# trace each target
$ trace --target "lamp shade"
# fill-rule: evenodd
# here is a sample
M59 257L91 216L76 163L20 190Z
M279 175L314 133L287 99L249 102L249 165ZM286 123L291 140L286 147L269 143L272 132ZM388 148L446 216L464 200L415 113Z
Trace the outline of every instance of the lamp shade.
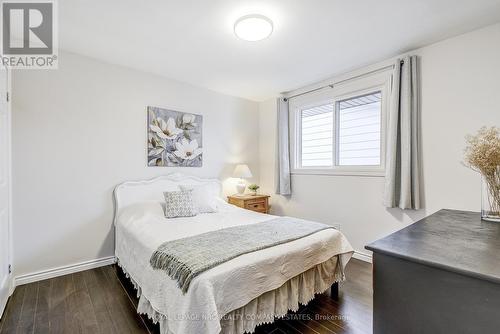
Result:
M236 178L251 178L252 176L252 174L247 164L238 164L235 169L232 176Z

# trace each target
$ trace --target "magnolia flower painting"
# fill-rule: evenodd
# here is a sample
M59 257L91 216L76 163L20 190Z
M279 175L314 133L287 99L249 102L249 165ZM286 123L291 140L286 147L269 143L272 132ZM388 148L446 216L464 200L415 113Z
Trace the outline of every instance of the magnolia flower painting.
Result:
M154 107L148 107L148 166L155 166L178 167L202 167L202 123L203 119L201 115L186 113Z

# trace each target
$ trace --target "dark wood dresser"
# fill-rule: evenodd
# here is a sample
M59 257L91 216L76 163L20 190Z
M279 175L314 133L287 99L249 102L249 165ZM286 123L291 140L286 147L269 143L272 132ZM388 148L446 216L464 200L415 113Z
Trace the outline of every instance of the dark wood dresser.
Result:
M373 334L398 334L427 333L432 334L447 333L500 333L500 224L480 220L480 213L452 210L440 210L434 214L384 238L367 245L366 249L373 251L374 315Z

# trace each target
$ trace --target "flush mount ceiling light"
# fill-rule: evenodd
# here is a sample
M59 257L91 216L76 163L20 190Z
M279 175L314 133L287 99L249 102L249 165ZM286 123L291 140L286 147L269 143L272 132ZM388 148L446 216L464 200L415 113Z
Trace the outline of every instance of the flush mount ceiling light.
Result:
M243 40L250 41L259 41L268 38L271 34L273 30L273 25L272 21L268 18L262 15L256 14L247 15L240 18L236 21L234 25L234 29L235 35L239 38Z

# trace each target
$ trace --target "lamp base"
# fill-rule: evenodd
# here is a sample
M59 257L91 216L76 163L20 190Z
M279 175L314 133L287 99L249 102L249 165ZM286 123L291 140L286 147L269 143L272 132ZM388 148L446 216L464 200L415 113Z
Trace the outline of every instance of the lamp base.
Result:
M246 184L243 182L241 182L236 185L236 188L238 195L243 195L245 191L246 187Z

